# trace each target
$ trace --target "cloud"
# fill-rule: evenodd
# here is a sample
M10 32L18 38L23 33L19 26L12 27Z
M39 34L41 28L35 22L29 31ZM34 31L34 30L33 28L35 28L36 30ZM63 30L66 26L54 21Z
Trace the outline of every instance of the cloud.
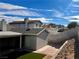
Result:
M39 11L46 11L50 12L54 10L50 9L39 9L29 8L30 10Z
M79 4L72 4L72 7L70 7L70 12L75 15L78 15L79 13Z
M16 9L14 10L12 10L4 12L0 12L0 14L8 14L15 15L28 16L40 16L40 14L38 14L38 13L27 10L17 9L19 10Z
M5 9L7 11L0 11L0 14L8 14L15 15L28 16L40 16L42 15L38 13L33 11L30 11L29 8L20 6L10 4L4 3L0 3L0 9Z
M69 20L69 22L79 22L79 20Z
M64 13L63 13L58 10L53 10L52 14L53 12L53 17L60 17L60 18L64 16Z
M0 16L0 20L4 19L8 22L16 21L23 20L25 19L18 17L7 16L1 15Z
M50 18L48 19L43 17L41 18L29 18L29 20L39 20L44 23L52 23L50 22L54 19Z
M79 22L79 15L71 16L65 16L65 14L57 10L54 10L53 18L54 17L64 19L69 21L70 22L74 21L75 22Z
M74 2L79 2L79 0L71 0Z
M67 16L63 17L64 19L71 20L79 20L79 15L75 16Z
M75 7L79 7L79 5L78 4L74 4L71 6Z
M72 0L72 1L68 7L67 9L67 13L70 15L78 15L79 13L79 0Z
M24 21L24 18L19 17L15 17L9 16L0 15L0 20L4 19L8 22L17 21ZM50 22L54 19L50 18L49 19L42 17L40 18L27 18L30 20L39 20L44 23L52 23Z
M18 6L18 5L12 5L12 4L8 4L8 3L0 3L0 9L4 9L4 11L2 11L0 10L0 19L5 19L6 21L11 22L11 21L16 21L17 20L18 21L18 20L25 20L22 17L18 17L19 14L20 16L42 16L42 14L39 14L39 13L35 12L36 10L38 10L38 11L52 11L53 10L45 9L45 10L44 9L34 9L34 8L27 8L27 7ZM53 19L49 18L48 20L47 18L41 17L40 18L29 18L29 19L34 20L36 19L36 20L40 20L41 22L43 22L43 23L48 23L51 22ZM6 15L10 15L10 16L6 16ZM11 16L11 15L15 15L15 16ZM33 9L34 11L32 11ZM16 16L17 15L17 16Z
M64 20L68 20L70 22L79 22L79 15L71 16L66 16L65 13L58 11L60 10L55 10L54 9L53 14L54 12L53 17L64 19Z
M19 6L6 3L0 3L0 8L11 10L9 9L28 9L25 7Z

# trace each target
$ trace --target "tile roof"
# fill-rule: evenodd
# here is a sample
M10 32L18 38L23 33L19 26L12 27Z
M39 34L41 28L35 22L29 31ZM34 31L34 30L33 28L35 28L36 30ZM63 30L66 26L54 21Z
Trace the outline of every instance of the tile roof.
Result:
M10 24L17 24L26 23L23 21L14 21L12 22L8 23Z
M26 22L24 21L14 21L12 22L8 23L10 24L22 24ZM37 22L43 23L39 20L28 20L28 23L32 23Z
M40 20L29 20L28 23L38 22L42 23L41 22Z

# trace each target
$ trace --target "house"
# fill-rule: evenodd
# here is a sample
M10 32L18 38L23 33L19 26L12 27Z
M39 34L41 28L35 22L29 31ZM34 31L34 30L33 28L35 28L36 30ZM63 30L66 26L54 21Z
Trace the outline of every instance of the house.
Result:
M14 30L13 31L17 32L22 33L23 37L22 35L22 47L28 49L32 50L36 50L45 46L48 44L48 36L49 32L45 29L41 28L33 28L28 30L20 29L16 30L18 29Z
M21 33L14 32L10 31L1 31L0 34L0 56L4 55L12 51L14 51L14 50L22 47L21 42L22 41L21 37Z
M3 18L0 22L0 31L6 31L7 29L7 24L5 20Z
M17 28L25 28L23 29L28 28L40 28L42 24L43 23L39 20L32 20L24 19L24 21L14 21L9 23L9 25L10 29Z
M57 26L55 24L49 23L51 24L46 24L42 25L42 27L48 29L55 28Z

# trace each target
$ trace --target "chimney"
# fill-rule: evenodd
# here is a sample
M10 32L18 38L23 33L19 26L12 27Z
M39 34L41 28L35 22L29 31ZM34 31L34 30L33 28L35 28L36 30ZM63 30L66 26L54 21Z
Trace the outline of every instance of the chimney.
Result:
M28 29L29 25L28 27L28 23L29 19L27 18L24 19L25 25L25 29Z
M2 25L1 23L2 27L2 31L7 31L7 24L5 20L6 19L2 19L1 21Z

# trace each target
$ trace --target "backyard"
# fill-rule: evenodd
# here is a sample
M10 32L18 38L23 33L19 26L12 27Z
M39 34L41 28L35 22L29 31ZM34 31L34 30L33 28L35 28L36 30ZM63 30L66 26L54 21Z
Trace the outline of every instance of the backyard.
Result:
M17 58L18 59L44 59L42 58L46 55L35 53L30 53L26 54Z
M31 51L27 49L28 50L20 49L21 50L18 49L14 51L7 54L0 56L2 57L6 57L6 59L41 59L46 55L42 54L34 53Z

